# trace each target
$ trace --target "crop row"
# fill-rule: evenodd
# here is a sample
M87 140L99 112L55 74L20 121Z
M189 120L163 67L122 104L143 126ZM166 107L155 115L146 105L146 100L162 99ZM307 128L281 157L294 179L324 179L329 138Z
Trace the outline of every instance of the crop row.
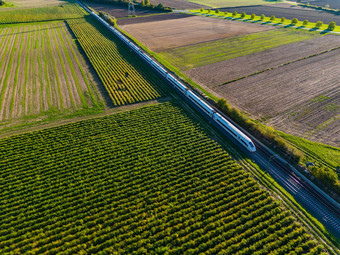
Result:
M46 7L40 8L29 8L12 10L8 10L1 12L0 19L0 24L4 24L34 22L42 21L61 20L68 19L81 18L86 15L80 8L77 4L65 4L61 6Z
M86 19L69 20L68 23L93 66L98 74L113 102L115 106L156 99L166 94L161 85L164 82L134 54L130 51L128 47L121 42L106 29L99 24L90 17Z
M264 190L224 151L180 108L170 103L164 103L110 116L102 117L11 137L0 140L0 226L0 253L20 253L73 254L78 253L97 254L220 254L269 254L288 254L289 252L318 254L323 250L288 213Z

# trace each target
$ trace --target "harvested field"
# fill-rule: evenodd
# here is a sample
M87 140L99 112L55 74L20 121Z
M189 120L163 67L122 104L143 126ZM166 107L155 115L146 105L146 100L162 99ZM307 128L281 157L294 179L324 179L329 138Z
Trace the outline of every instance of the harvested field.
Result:
M306 30L294 30L281 28L263 32L249 34L241 36L206 42L194 45L172 49L159 53L162 56L175 66L183 70L185 70L218 62L263 51L280 46L313 38L320 36L319 34L305 31ZM267 28L267 25L262 27Z
M89 67L81 55L75 43L64 22L41 24L37 23L28 25L20 25L5 27L0 27L0 71L3 75L0 78L0 121L20 118L26 116L34 116L67 111L74 111L79 109L97 106L100 100L94 87L94 78L90 72Z
M331 145L340 146L339 141L339 126L337 120L340 110L340 89L339 85L340 55L340 49L303 60L247 78L222 86L216 87L215 91L222 95L234 105L243 110L251 114L256 118L264 118L276 128L291 134L309 138Z
M340 9L340 1L338 0L303 0L300 2L305 3L310 3L310 5L315 5L325 7L328 3L329 7L329 8L336 9Z
M210 41L252 33L273 29L273 27L254 24L248 24L239 22L235 22L196 16L151 22L127 25L122 25L121 28L136 38L153 51L159 51ZM179 14L171 14L175 16Z
M340 37L338 36L328 35L286 45L270 49L263 52L248 55L199 67L187 70L183 72L197 83L212 87L238 78L247 76L267 69L272 68L303 58L329 50L340 47Z
M118 19L119 18L127 17L128 15L128 11L127 7L118 6L112 5L101 4L93 3L88 2L87 5L97 11L97 12L102 11L108 13L112 16ZM155 14L166 13L164 12L149 10L145 9L135 8L137 17L138 16L141 16L146 15ZM130 18L133 19L135 18Z
M200 4L204 4L206 5L214 8L227 7L244 6L255 5L272 4L275 3L274 1L258 0L189 0L192 2Z
M117 24L121 26L122 25L128 25L142 23L150 22L163 21L168 21L178 19L188 18L193 16L189 14L171 13L164 13L166 14L150 16L131 18L125 19L121 19L117 20Z
M338 24L340 24L340 16L325 12L305 7L302 7L294 5L285 4L281 3L283 4L267 5L249 6L239 7L225 8L220 10L231 12L237 11L239 13L245 12L249 14L253 13L257 15L261 15L263 14L268 17L274 15L279 18L284 17L288 19L296 18L301 21L305 20L309 20L311 22L323 21L324 23L328 23L334 20Z

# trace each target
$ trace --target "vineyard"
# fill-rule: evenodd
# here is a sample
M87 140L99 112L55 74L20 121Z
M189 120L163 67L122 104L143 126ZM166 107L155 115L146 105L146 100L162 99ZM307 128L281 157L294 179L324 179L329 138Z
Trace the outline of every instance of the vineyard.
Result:
M159 98L165 95L165 89L160 85L164 82L140 59L134 53L130 52L129 48L125 45L105 28L99 24L90 17L86 19L68 20L67 22L71 28L106 88L115 106L129 104Z
M80 53L69 31L64 22L59 21L57 22L0 26L0 121L6 120L17 119L23 117L54 113L67 111L67 112L99 106L102 104L101 99L98 95L95 81L85 60Z
M199 124L191 119L184 110L171 103L163 103L109 116L84 121L11 137L0 140L0 237L0 253L63 254L273 254L320 254L322 249L283 207L264 190L224 151L208 136Z
M20 23L35 22L42 21L61 20L68 19L81 18L86 15L84 11L76 4L65 4L61 6L57 6L38 8L30 8L20 9L1 11L0 14L0 24Z

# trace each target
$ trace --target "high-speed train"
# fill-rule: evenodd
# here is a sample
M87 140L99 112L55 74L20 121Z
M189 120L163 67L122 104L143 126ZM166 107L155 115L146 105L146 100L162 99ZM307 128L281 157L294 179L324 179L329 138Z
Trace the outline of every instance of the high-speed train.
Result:
M170 73L160 64L143 51L140 47L137 46L120 32L116 29L111 26L104 20L99 16L81 3L77 1L78 4L82 7L119 38L132 50L159 73L162 76L178 91L184 96L205 114L209 117L220 127L233 137L244 147L251 152L255 152L256 148L251 139L242 132L225 118L217 112L207 103L197 95L190 89L178 79Z

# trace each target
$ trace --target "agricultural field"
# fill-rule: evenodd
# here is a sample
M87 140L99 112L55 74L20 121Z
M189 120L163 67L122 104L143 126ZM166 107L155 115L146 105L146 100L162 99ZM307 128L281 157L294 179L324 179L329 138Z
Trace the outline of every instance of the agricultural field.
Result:
M280 28L262 32L252 33L248 35L236 36L234 35L228 38L201 43L167 50L159 54L172 64L182 70L185 70L218 62L263 51L284 45L288 45L292 43L318 37L320 33L313 33L302 30L296 30ZM239 23L245 26L249 26L250 31L253 31L253 27L241 22ZM274 28L269 26L258 26L264 30L268 28ZM238 24L239 22L229 21L232 28L234 23ZM222 20L223 24L227 22Z
M112 100L113 104L116 106L145 101L159 98L167 94L166 90L168 86L164 82L154 71L150 71L150 68L135 54L129 50L127 46L111 33L90 17L86 19L68 20L67 22L99 76Z
M12 7L19 8L23 8L42 7L51 6L56 5L54 6L65 4L70 2L74 2L71 0L28 0L6 0L6 2L14 6Z
M86 14L81 10L77 4L65 4L61 6L55 6L39 8L11 9L7 8L0 11L0 24L21 23L30 22L61 20L79 18L83 18Z
M265 119L267 123L282 131L295 135L336 146L340 146L339 140L340 128L338 117L340 112L340 93L338 80L338 76L340 68L340 48L333 51L315 56L260 73L225 85L214 88L216 92L222 95L234 105L260 119Z
M107 13L116 18L116 19L128 17L128 11L127 7L118 6L116 5L100 4L96 3L86 2L86 5L98 12L102 11ZM137 16L141 16L159 14L165 13L165 12L143 9L135 7L136 15Z
M141 17L140 23L124 25L124 21L118 23L121 28L136 38L150 49L158 52L170 49L191 45L195 48L195 44L210 41L253 33L274 29L273 27L254 24L248 24L240 22L235 22L196 16L189 17L185 16L177 16L179 18L169 19L164 15L159 16L155 16L156 21L151 22L149 18L145 23ZM175 17L180 14L170 14ZM164 20L158 20L164 16Z
M336 9L340 9L340 2L337 0L307 0L309 1L305 0L300 1L303 3L310 3L310 5L315 5L325 7L328 3L329 7L329 8Z
M166 6L180 10L189 10L203 8L208 8L208 6L203 3L199 4L193 2L188 0L151 0L150 2L153 4L157 5L160 3L161 3L165 6Z
M326 36L316 36L315 38L288 44L263 51L231 59L210 64L190 69L183 72L197 83L212 88L229 82L244 77L266 70L278 67L310 56L335 49L340 47L340 36L328 35Z
M41 118L58 113L70 113L81 109L98 108L102 107L102 100L97 91L97 78L92 74L89 66L79 51L70 32L65 23L61 21L46 23L36 23L0 26L0 78L0 120L2 125L11 120L32 117L37 117Z
M253 13L257 15L261 15L263 14L268 17L274 15L279 18L284 17L290 19L296 18L301 21L305 20L309 20L310 22L314 22L321 21L328 24L328 23L333 21L340 25L340 16L330 13L305 7L301 7L296 5L291 5L283 3L272 5L248 6L240 7L224 8L220 11L225 11L232 12L236 11L239 13L246 12L248 15Z
M194 121L183 109L172 103L163 103L118 114L10 137L0 140L0 185L1 189L0 220L0 253L35 253L92 254L96 253L111 254L219 254L251 254L255 252L266 254L310 253L319 255L323 250L281 204L272 197L214 141L208 135L199 122Z
M273 4L281 1L271 0L190 0L190 2L206 5L213 8L229 7L242 6L260 5L269 4Z

